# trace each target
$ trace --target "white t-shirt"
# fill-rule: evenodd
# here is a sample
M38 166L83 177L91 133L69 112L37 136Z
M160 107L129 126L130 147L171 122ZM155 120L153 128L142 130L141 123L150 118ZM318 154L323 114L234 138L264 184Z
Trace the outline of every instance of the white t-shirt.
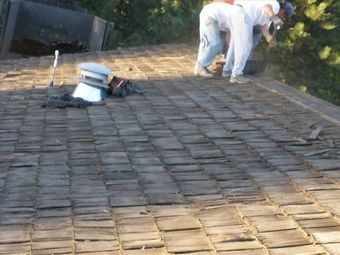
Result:
M205 5L200 15L206 17L204 18L209 18L217 22L220 30L223 31L228 31L230 28L230 20L233 15L237 12L240 7L221 2L216 2Z
M264 11L263 8L266 5L271 5L273 10L274 15L277 15L280 9L280 5L278 1L276 0L235 0L234 4L237 5L241 5L244 9L248 16L250 23L254 26L258 25L262 26L265 25L270 26L271 22L269 18Z

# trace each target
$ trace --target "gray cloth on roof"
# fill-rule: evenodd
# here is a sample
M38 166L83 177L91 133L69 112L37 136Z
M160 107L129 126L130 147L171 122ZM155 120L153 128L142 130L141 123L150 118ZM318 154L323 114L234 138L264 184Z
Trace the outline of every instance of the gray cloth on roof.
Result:
M64 108L69 107L80 108L84 108L88 106L92 106L94 104L81 98L75 97L74 97L68 93L63 94L65 95L59 96L50 96L45 104L42 105L43 108Z

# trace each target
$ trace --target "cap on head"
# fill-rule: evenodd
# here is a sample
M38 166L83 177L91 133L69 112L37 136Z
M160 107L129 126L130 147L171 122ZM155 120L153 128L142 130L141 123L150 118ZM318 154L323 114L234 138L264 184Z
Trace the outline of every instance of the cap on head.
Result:
M292 4L288 2L285 2L284 7L286 17L289 18L294 14L294 8Z

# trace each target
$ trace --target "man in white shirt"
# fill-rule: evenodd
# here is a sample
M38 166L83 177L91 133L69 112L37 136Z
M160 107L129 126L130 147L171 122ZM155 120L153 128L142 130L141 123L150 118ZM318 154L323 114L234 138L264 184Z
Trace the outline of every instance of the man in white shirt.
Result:
M268 30L273 22L274 29L278 29L282 27L283 23L282 18L290 17L293 13L293 7L290 3L283 1L280 3L276 0L235 0L234 4L241 6L246 12L249 19L249 26L248 31L251 35L252 39L253 30L253 27L260 27L262 35L269 44L273 43L273 37ZM233 55L235 51L234 49L235 45L232 41L229 46L228 53L226 59L226 63L223 69L222 76L227 77L231 75L232 78L232 68L233 70L234 57ZM253 43L251 39L251 47L249 48L253 48Z
M266 39L268 43L270 43L272 47L273 45L273 38L269 31L268 27L270 27L270 24L266 24L265 26L259 26L261 25L254 26L253 33L253 44L252 49L253 49L257 46L261 39L262 34L265 38L267 34L267 38ZM288 2L284 0L279 0L280 8L278 15L277 13L277 17L284 20L289 18L293 15L294 11L294 7ZM275 29L279 29L280 27L278 28L274 26ZM279 19L278 22L280 22Z
M204 7L200 14L200 43L197 61L194 70L194 74L206 77L210 77L214 76L206 69L213 61L221 48L221 42L220 31L229 31L232 35L231 43L234 45L233 50L233 65L230 71L235 78L237 83L248 83L250 80L242 76L244 68L251 49L251 34L248 30L250 25L247 18L245 11L240 5L232 5L221 2L215 2L209 4Z

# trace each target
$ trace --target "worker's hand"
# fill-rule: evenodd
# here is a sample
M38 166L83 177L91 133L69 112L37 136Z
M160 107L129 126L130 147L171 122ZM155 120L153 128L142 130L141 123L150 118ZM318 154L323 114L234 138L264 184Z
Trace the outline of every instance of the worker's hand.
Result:
M275 15L272 15L270 18L270 19L273 23L274 29L278 30L282 27L284 23L280 18Z
M269 47L273 48L277 46L277 42L274 38L269 44Z
M272 35L268 34L265 38L268 44L270 44L274 39L274 37Z
M268 34L265 38L270 47L275 47L276 45L277 44L275 39L272 35Z

